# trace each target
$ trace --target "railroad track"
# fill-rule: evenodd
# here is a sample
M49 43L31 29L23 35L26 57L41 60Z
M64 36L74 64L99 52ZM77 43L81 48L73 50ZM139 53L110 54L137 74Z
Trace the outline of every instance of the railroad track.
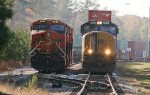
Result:
M74 95L75 92L78 95L86 95L92 92L93 93L97 92L102 93L109 93L115 95L119 95L120 91L118 93L118 89L116 89L120 86L118 86L115 78L109 75L108 74L104 76L105 75L91 75L90 71L89 74L81 74L73 75L55 74L46 74L34 73L34 74L29 76L23 75L22 74L18 76L14 76L12 77L8 80L8 78L4 78L4 76L3 77L4 79L3 80L7 79L8 81L12 81L12 82L14 85L19 83L22 84L26 84L23 82L29 81L32 76L36 75L38 78L38 86L43 88L47 88L51 89L52 88L61 88L63 89L64 86L62 85L69 85L68 88L72 88L73 89L68 91L73 92L69 95ZM51 84L51 85L48 84L52 83ZM24 70L23 72L25 72ZM48 87L52 87L50 88ZM62 91L64 90L60 90Z
M131 91L130 90L131 88L123 86L124 84L120 83L118 85L117 81L119 82L118 77L117 79L113 76L108 75L108 74L104 76L105 75L93 75L89 73L90 74L83 74L79 72L80 73L74 74L70 73L66 74L65 73L61 74L44 74L36 73L31 69L16 69L16 70L10 73L11 72L6 72L6 75L1 74L0 81L3 82L8 82L13 84L13 86L18 85L22 86L26 85L26 83L32 79L32 76L38 77L37 83L37 87L41 87L45 89L49 88L51 93L53 89L53 87L55 88L55 92L70 92L70 95L85 95L87 94L92 95L89 93L93 93L96 95L98 95L102 93L106 93L109 95L109 94L118 95L126 93L129 93L130 95ZM29 74L31 73L27 74L25 73L31 71L32 71L35 73ZM16 71L19 71L19 73L16 73ZM136 93L136 91L131 92L134 93ZM95 93L97 93L98 91L98 94L96 94ZM58 87L59 89L59 90L57 89ZM65 91L64 89L65 86ZM129 90L126 90L127 89Z
M110 75L107 74L107 75L103 77L106 77L106 81L109 83L97 82L94 83L101 84L101 88L102 88L102 84L105 89L110 91L111 88L111 90L110 94L115 95L119 95L119 94L113 84L113 82ZM90 81L90 79L91 75L89 73L89 75L86 79L84 84L81 89L77 94L78 95L87 95L88 93L88 91L92 90L89 88L94 87L90 85L93 84L93 81ZM94 90L97 88L98 88L100 87L95 87ZM87 83L90 82L90 84ZM98 90L100 91L101 90L97 89Z
M50 75L43 74L38 76L42 78L49 79L44 83L46 84L51 80L56 81L53 83L56 83L59 88L58 84L59 85L63 86L62 85L62 84L58 81L63 80L63 83L67 83L76 84L76 87L74 87L73 92L69 95L74 95L74 91L76 94L77 95L85 95L89 94L90 95L90 93L97 93L98 91L99 95L101 93L106 93L112 95L120 95L120 91L118 91L118 84L117 87L113 84L117 84L114 77L111 76L107 74L108 75L91 75L89 71L89 74L87 74L81 78L76 78L79 76L77 75L76 77L70 76L68 77L64 75L52 75L54 74Z

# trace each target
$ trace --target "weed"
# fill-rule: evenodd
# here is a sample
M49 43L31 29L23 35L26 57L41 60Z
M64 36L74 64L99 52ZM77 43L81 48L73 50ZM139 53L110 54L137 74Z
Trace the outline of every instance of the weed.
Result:
M31 79L26 83L26 87L30 89L36 86L38 78L37 79L37 75L33 75Z

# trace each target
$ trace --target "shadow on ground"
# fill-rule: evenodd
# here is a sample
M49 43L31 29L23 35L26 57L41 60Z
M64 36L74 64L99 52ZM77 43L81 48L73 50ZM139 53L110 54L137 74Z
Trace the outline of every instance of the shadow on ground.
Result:
M0 95L12 95L10 94L5 94L7 93L0 92Z

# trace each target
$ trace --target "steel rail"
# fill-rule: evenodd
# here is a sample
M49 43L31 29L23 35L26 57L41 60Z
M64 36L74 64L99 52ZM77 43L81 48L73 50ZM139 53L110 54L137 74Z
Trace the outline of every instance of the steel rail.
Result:
M108 73L106 76L109 83L107 83L96 81L92 81L88 79L91 77L90 73L89 73L85 80L76 79L72 78L68 78L62 77L58 75L52 74L39 74L39 77L44 78L46 78L47 80L47 78L51 80L63 80L64 82L68 82L78 84L82 87L78 93L76 94L79 95L85 95L88 93L86 92L87 90L86 86L87 88L87 84L92 84L96 83L97 84L101 84L100 88L102 86L106 86L104 85L109 86L110 86L112 90L113 95L118 95L118 94L115 89L113 83L112 85L112 81Z
M78 84L83 85L83 80L79 80L66 78L59 77L55 75L51 75L45 74L46 75L41 76L43 75L39 75L39 77L47 79L56 80L63 80L64 82L68 82Z
M115 89L113 85L110 77L108 73L107 76L107 77L111 87L113 92L113 95L118 95L118 94Z
M89 74L84 83L84 84L81 89L77 94L78 95L83 95L84 91L88 81L90 76L90 71Z

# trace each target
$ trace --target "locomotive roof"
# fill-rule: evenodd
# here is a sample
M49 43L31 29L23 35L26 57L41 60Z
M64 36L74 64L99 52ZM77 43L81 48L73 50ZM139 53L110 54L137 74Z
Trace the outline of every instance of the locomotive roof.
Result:
M117 25L111 22L107 22L97 21L91 21L87 22L81 25L81 31L82 35L88 32L88 31L83 31L83 28L86 26L92 27L99 26L105 26L108 27L106 26L110 27L108 26L115 27L116 28L116 32L115 33L111 33L113 34L117 36L117 35L119 32L118 33L119 30ZM89 31L89 32L90 32L91 31Z
M51 19L39 19L31 23L34 24L35 24L43 21L50 24L57 23L55 22L60 23L66 25L70 27L69 25L68 25L64 22L59 20Z
M90 25L88 24L95 25L97 21L89 21L81 25L81 27L85 25ZM111 22L102 22L102 25L109 25L113 26L118 27L117 25Z

